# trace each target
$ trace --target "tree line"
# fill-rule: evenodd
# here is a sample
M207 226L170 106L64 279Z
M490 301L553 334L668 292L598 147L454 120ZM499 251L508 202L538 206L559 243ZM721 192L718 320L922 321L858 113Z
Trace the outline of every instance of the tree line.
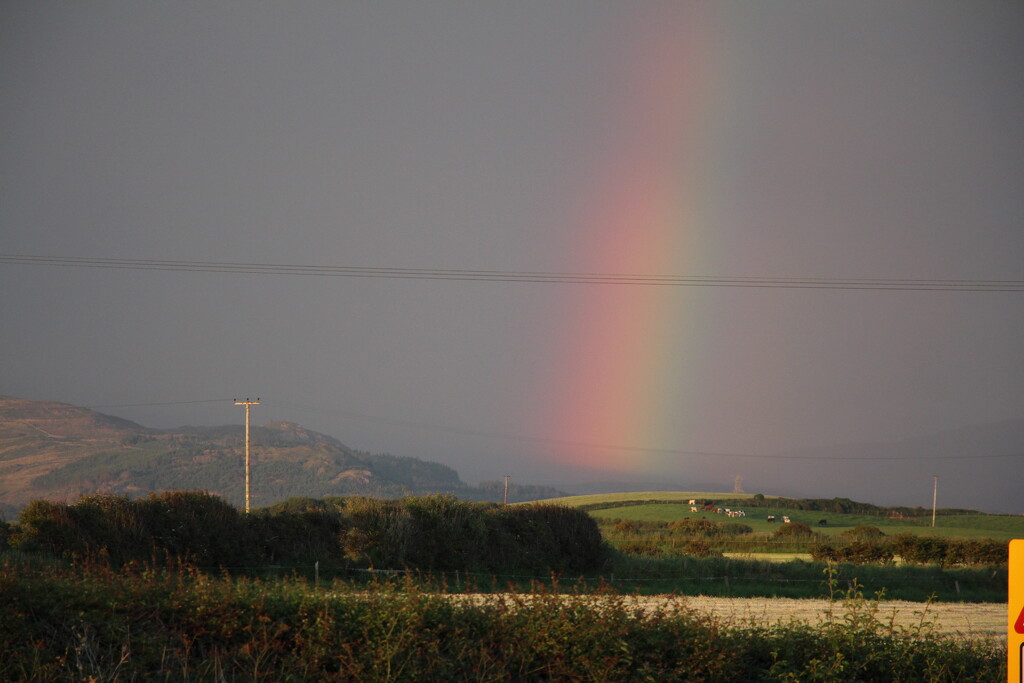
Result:
M271 565L311 565L316 562L348 567L489 572L524 570L581 573L599 568L607 556L597 524L586 512L552 504L505 505L467 502L446 494L386 500L363 497L295 498L246 514L216 496L202 491L169 491L137 499L111 495L89 495L72 504L35 499L20 514L18 522L0 530L0 545L64 558L101 553L117 565L133 562L163 564L184 560L202 567L244 568Z

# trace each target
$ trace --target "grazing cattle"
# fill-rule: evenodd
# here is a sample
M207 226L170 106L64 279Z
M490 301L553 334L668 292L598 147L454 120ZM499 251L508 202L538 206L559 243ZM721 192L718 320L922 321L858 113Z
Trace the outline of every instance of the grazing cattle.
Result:
M767 518L767 522L772 523L773 523L777 520L776 519L774 515L768 515Z
M690 511L693 512L697 512L697 508L695 505L691 505L690 507Z
M791 521L789 517L787 516L783 516L783 522L786 523L790 523Z
M688 501L688 504L692 506L697 504L695 499L692 499Z
M827 520L825 519L820 519L818 523L821 527L827 526Z

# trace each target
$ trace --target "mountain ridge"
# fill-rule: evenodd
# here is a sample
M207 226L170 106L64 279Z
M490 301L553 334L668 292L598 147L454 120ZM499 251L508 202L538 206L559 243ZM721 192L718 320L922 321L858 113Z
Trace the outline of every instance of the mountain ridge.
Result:
M32 499L71 500L88 494L111 494L138 497L162 490L197 489L209 491L240 507L244 501L244 426L238 425L152 429L124 419L64 403L0 396L0 514L9 518ZM475 487L462 482L454 468L408 456L368 453L347 447L339 439L307 429L294 422L276 421L250 428L250 486L254 506L267 506L294 496L361 495L380 497L450 493L470 500L495 500L495 485L486 483ZM549 487L510 485L509 501L554 497L565 493Z

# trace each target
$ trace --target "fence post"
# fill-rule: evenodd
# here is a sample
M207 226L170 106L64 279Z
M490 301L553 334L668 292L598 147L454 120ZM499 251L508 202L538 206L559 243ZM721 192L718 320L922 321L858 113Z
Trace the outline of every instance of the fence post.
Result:
M319 580L319 561L317 560L314 564L314 589L318 588Z

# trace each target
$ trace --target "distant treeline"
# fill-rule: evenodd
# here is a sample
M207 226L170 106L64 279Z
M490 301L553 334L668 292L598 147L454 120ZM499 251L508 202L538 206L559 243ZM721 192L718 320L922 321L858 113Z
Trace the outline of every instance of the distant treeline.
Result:
M766 507L798 510L831 512L842 514L870 515L883 517L895 514L905 517L918 517L931 516L932 508L895 506L883 507L868 503L854 501L847 498L816 499L767 498L756 495L752 498L734 499L718 501L719 504L753 507ZM951 515L980 514L975 510L950 508L936 509L936 515Z
M932 508L893 506L895 507L882 507L868 503L857 502L846 498L818 499L796 499L777 497L768 498L758 494L748 498L734 498L696 499L698 504L713 503L716 507L757 508L767 508L830 512L844 514L868 515L885 517L893 514L901 515L905 518L931 516ZM624 500L595 503L579 506L579 509L587 511L644 505L663 504L684 504L678 499L667 499L661 500L646 499L642 500ZM977 510L947 508L936 509L936 515L952 515L979 514Z
M574 573L596 569L606 557L597 523L586 512L552 504L504 506L493 503L472 503L441 495L385 500L362 497L296 498L246 514L207 492L171 491L137 499L106 495L86 496L72 504L35 500L23 510L17 523L0 530L0 542L27 552L42 552L64 557L104 554L112 563L188 561L202 567L244 568L271 565L311 565L316 562L347 566L434 571L503 571L519 569Z

